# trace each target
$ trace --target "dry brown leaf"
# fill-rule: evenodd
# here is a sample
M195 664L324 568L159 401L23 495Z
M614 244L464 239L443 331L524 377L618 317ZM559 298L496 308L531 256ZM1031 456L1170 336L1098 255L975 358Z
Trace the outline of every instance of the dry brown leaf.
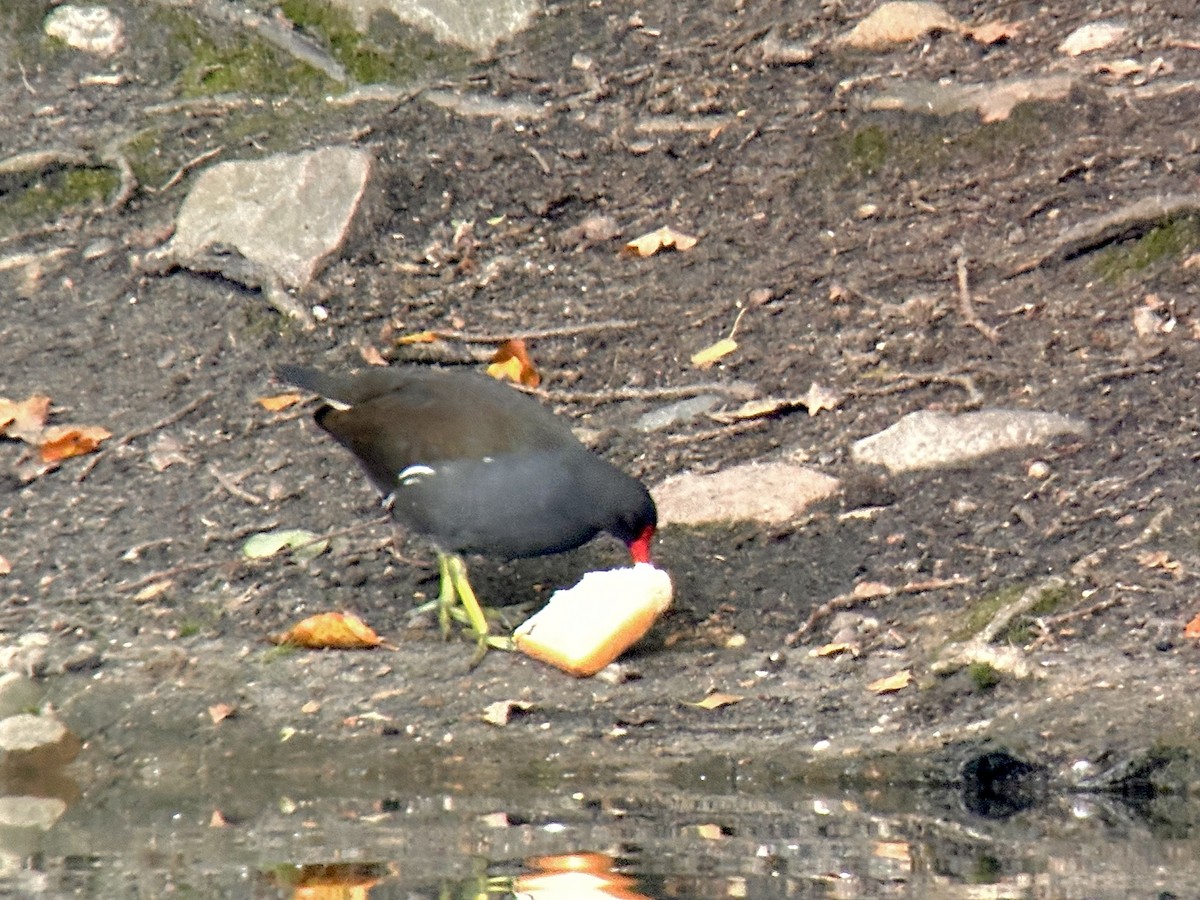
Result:
M882 50L896 44L908 43L932 32L959 32L963 30L962 24L938 4L931 2L913 2L907 0L882 4L854 27L851 31L835 40L835 45L868 50Z
M138 603L147 602L157 598L163 594L172 587L173 583L172 579L165 579L150 584L138 591L133 597L133 601Z
M301 712L306 715L313 715L320 711L322 704L316 700L310 700L302 705Z
M911 671L906 669L876 681L868 685L868 690L877 694L894 693L908 686L912 681Z
M229 823L220 810L214 810L210 818L209 828L218 828L227 827Z
M878 582L862 582L855 585L851 592L854 597L862 599L871 599L886 596L892 593L894 589L890 586L884 583Z
M1097 74L1111 76L1104 80L1109 83L1115 83L1128 76L1140 73L1144 70L1144 66L1135 60L1126 58L1119 60L1097 63L1093 69Z
M1146 550L1138 553L1135 558L1139 565L1147 569L1160 569L1174 573L1178 572L1183 567L1179 561L1171 558L1166 550Z
M359 353L361 358L369 365L379 367L385 367L389 365L387 361L379 350L374 345L368 344L359 347Z
M711 710L735 704L742 701L745 697L719 692L714 692L709 694L700 701L688 703L689 705L708 710Z
M802 399L810 417L817 415L821 410L833 410L840 404L842 398L840 394L813 381Z
M965 32L966 36L973 41L982 45L991 45L1009 40L1017 36L1021 28L1020 23L998 22L993 22L967 28Z
M541 376L529 355L524 341L519 339L510 339L501 344L494 355L486 370L488 375L499 380L506 380L532 388L538 387L541 382Z
M35 443L37 436L41 433L48 415L51 401L49 397L44 395L33 395L22 401L15 401L0 397L0 434L16 439Z
M286 632L270 638L271 642L312 649L368 649L380 646L382 642L375 632L354 614L330 612L311 616L298 623Z
M0 576L10 574L12 570L11 562L4 556L0 555Z
M290 392L282 394L258 398L257 402L265 409L272 412L277 412L290 407L301 401L304 396L303 394Z
M224 703L220 703L212 705L208 709L208 713L214 725L218 725L223 721L236 715L236 707L230 704Z
M482 715L483 720L489 724L501 727L507 725L514 715L526 713L533 708L533 704L527 701L511 700L501 700L486 706Z
M635 238L626 243L622 249L622 254L628 256L649 257L664 249L673 248L681 252L685 252L691 249L699 241L695 237L676 231L667 225L658 229Z
M873 855L878 858L908 863L911 859L911 845L904 841L878 841L873 846Z
M73 457L93 453L102 441L111 436L111 432L99 426L55 426L42 431L39 447L39 456L43 463L56 463Z
M690 361L693 366L700 369L707 369L726 356L738 349L738 343L733 338L724 338L692 355Z
M726 834L720 825L712 823L704 823L696 826L697 833L700 838L706 840L721 840L725 838Z

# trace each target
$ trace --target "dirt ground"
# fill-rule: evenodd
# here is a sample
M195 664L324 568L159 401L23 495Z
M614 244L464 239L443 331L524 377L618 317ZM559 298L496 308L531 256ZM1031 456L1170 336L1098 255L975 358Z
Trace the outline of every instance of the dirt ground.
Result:
M41 255L3 272L3 396L51 395L58 420L102 424L116 435L96 459L77 459L25 484L17 474L23 445L0 442L0 552L13 569L0 579L0 626L10 642L35 630L51 635L48 686L62 717L84 738L89 780L139 772L136 759L276 759L284 730L318 757L367 759L398 747L482 748L474 778L502 779L512 759L657 772L705 758L835 774L887 754L932 761L954 747L1005 748L1060 775L1084 757L1098 770L1154 748L1193 748L1198 650L1182 630L1196 612L1200 553L1200 323L1195 218L1132 223L1082 249L1060 245L1063 232L1150 196L1196 192L1200 174L1196 116L1200 56L1192 3L1108 4L1130 30L1112 49L1070 61L1054 48L1071 29L1102 13L1070 4L950 4L958 17L1020 22L1018 37L990 47L946 33L878 54L833 49L861 7L647 1L639 6L569 2L448 87L491 97L550 104L544 119L470 118L421 99L339 106L299 97L246 107L225 99L172 106L171 66L134 41L112 64L58 51L3 70L1 155L52 147L98 149L149 130L162 174L113 208L69 212L0 236L0 258ZM838 500L787 526L664 527L654 551L676 582L676 607L627 663L634 679L578 681L519 656L494 653L469 673L470 648L409 620L413 601L435 590L432 551L377 522L340 535L332 552L309 563L242 558L245 536L279 526L335 533L380 517L369 485L303 412L268 414L254 400L277 391L267 373L278 361L357 367L367 346L394 356L393 336L429 328L497 336L577 325L595 330L528 341L551 397L646 388L644 400L556 402L557 410L593 432L598 450L654 485L675 473L791 456L845 481ZM347 142L373 150L384 172L386 220L323 273L303 299L330 313L311 333L277 315L258 292L212 276L140 274L135 260L166 237L188 179L159 191L174 170L216 147L222 160ZM1044 409L1087 419L1093 436L947 469L894 477L853 464L849 445L917 409ZM1066 578L1066 594L1019 641L1034 677L934 676L930 663L980 603L1052 576ZM1001 121L863 110L872 91L894 83L981 83L1064 71L1075 79L1063 100L1025 103ZM762 396L802 397L814 381L842 397L836 408L727 426L703 419L645 435L630 427L639 414L671 402L665 389L740 382ZM589 570L622 563L622 548L600 540L569 555L510 564L473 560L474 586L492 604L535 602ZM397 647L374 653L279 653L263 641L301 616L330 608L354 610ZM958 578L956 586L867 600L787 641L817 607L865 582L903 584ZM638 260L618 255L621 242L664 224L699 237L695 249ZM692 368L689 356L729 333L736 319L739 349L708 372ZM504 729L482 722L484 706L507 699L533 703ZM845 627L855 631L858 654L810 656ZM589 242L577 226L601 214L615 219L620 236ZM874 695L867 684L909 667L916 681L896 694ZM1142 76L1103 76L1094 63L1133 57ZM713 689L744 698L714 711L689 705ZM964 257L977 324L959 301L958 260ZM942 770L908 762L885 771L899 780ZM126 74L118 86L80 83L97 69ZM221 703L237 713L215 726L207 710ZM800 49L786 65L770 41Z

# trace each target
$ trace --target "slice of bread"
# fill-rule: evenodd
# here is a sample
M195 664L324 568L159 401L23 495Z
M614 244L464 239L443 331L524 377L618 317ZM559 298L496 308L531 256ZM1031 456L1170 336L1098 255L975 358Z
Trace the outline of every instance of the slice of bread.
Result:
M632 567L587 573L574 588L555 592L545 607L521 624L514 633L515 647L528 656L551 664L577 677L591 676L605 667L644 635L672 602L672 585L668 573L647 563L641 563Z

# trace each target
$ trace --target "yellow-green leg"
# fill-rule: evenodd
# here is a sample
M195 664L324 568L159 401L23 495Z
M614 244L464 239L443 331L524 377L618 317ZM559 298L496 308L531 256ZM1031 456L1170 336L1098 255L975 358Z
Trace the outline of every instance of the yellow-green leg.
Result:
M477 651L471 662L472 669L481 661L489 648L512 650L511 639L490 634L484 611L468 581L465 563L459 555L438 552L440 583L439 596L437 601L439 624L445 637L449 636L452 618L464 623L477 641Z

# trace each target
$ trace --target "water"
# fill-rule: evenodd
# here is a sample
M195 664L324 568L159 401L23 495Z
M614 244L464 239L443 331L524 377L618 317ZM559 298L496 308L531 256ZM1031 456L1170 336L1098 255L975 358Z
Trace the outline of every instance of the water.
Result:
M543 898L925 898L1153 898L1200 896L1200 859L1194 806L1172 798L1125 800L1111 797L1055 796L1006 817L990 819L970 811L970 800L951 792L824 788L713 763L655 774L644 771L523 773L512 780L470 779L471 759L400 753L387 765L355 770L326 766L275 771L226 770L210 760L191 774L192 791L178 789L189 773L166 774L130 767L129 776L74 792L70 807L49 829L0 826L0 897L456 898L512 895ZM72 794L69 775L36 790Z

